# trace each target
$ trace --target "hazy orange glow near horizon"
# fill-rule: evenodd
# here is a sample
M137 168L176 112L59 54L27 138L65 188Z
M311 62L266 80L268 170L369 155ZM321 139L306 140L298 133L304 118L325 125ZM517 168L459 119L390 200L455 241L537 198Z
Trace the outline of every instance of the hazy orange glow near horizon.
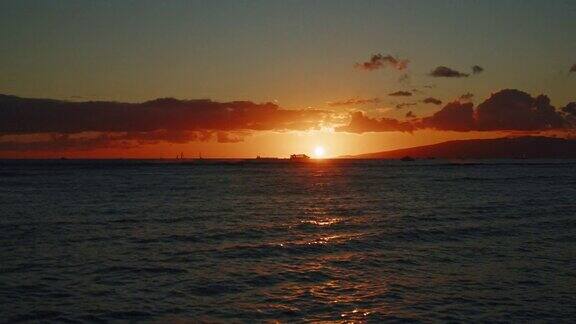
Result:
M457 4L452 1L267 1L263 2L221 1L121 2L79 0L59 2L5 1L0 4L2 18L0 64L0 158L173 158L177 156L219 158L287 157L291 154L306 154L314 158L331 158L433 144L451 140L493 138L522 134L549 134L565 121L576 124L574 88L576 84L576 42L570 30L576 30L573 1L532 2L472 1ZM472 122L481 104L505 89L513 89L485 110L485 124ZM100 138L77 138L93 131ZM37 98L50 98L37 108Z
M353 155L425 145L457 139L492 138L507 136L510 132L469 132L465 133L422 130L412 134L399 132L354 134L325 131L262 132L246 137L243 142L233 143L193 142L182 144L164 143L148 145L130 149L115 149L73 150L57 152L30 151L24 152L0 152L0 158L58 158L62 157L73 158L156 158L171 159L181 154L186 158L253 158L257 156L286 158L291 154L306 154L314 158L334 158L349 155Z

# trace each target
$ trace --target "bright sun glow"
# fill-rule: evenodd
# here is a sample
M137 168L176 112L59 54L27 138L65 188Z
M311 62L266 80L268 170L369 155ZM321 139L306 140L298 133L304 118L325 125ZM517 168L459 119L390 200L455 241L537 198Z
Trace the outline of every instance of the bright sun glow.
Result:
M314 149L314 153L315 157L320 158L324 156L325 151L323 147L322 146L318 146Z

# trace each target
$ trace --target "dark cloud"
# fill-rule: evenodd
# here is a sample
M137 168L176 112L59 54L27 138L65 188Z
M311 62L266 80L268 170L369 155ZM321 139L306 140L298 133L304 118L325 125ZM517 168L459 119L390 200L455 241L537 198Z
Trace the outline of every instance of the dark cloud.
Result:
M473 105L470 103L465 103L453 102L448 104L439 111L435 113L430 117L423 118L420 122L419 128L430 128L438 130L455 131L469 131L474 129L474 116Z
M483 72L484 71L484 67L483 69L482 67L478 65L474 65L473 67L472 65L472 73L475 74L479 74Z
M442 101L438 99L432 97L428 97L421 101L424 103L438 105L442 104Z
M89 134L48 134L36 135L34 140L29 141L15 140L0 141L0 151L50 151L54 152L63 151L86 151L98 149L129 149L144 145L157 144L163 142L182 144L190 142L205 142L215 140L220 143L233 143L242 141L250 133L244 132L227 132L205 131L172 131L160 130L149 132L121 132Z
M408 91L395 91L397 92L390 93L389 96L412 96L412 93Z
M210 130L230 131L239 130L298 130L316 128L326 115L326 111L316 110L283 110L273 103L258 104L247 101L238 101L221 103L208 100L181 100L170 98L158 99L141 103L129 103L98 101L84 102L75 102L45 99L28 99L11 96L0 96L0 134L60 133L101 132L150 132L158 130L185 131Z
M397 110L398 109L401 109L406 107L413 106L417 105L417 103L400 103L395 106Z
M563 112L573 117L576 117L576 102L571 102L564 107L562 109Z
M141 103L130 103L99 101L79 102L45 99L30 99L0 95L0 136L39 135L44 138L32 142L12 141L3 140L2 148L15 147L21 144L20 149L68 149L80 150L82 146L87 149L106 147L110 148L162 142L181 143L197 141L215 140L222 143L238 142L251 131L269 130L278 131L318 129L322 123L328 120L330 112L318 110L291 110L283 109L272 103L257 104L249 101L219 102L208 100L179 100L171 98L158 99ZM82 134L92 134L87 137Z
M399 70L404 70L407 68L409 61L404 59L400 59L396 57L389 55L377 54L373 54L369 61L361 63L356 63L355 66L357 68L370 71L386 67L390 67Z
M458 101L449 103L431 116L404 122L393 119L387 118L381 124L375 122L378 120L362 116L355 116L349 126L337 128L341 131L352 131L356 133L380 131L376 129L407 131L411 131L419 129L434 129L444 131L512 131L531 132L552 130L573 131L576 124L576 103L571 103L559 110L552 106L548 97L544 95L533 97L522 91L511 89L505 89L494 94L475 108L471 102L462 102Z
M219 102L208 100L194 100L160 99L139 103L108 102L104 101L78 102L44 99L30 99L0 95L0 151L56 151L113 148L122 149L157 143L185 143L193 141L216 141L222 143L233 143L241 141L255 131L266 130L276 131L317 129L323 125L341 125L345 123L338 114L324 110L283 109L272 103L257 104L249 101ZM552 130L574 131L576 124L576 103L571 103L558 110L552 106L548 97L543 95L535 97L519 90L507 89L493 94L475 108L472 103L460 101L449 103L431 116L419 118L411 111L404 116L410 120L403 121L393 118L372 118L359 111L352 114L347 125L336 127L337 131L357 133L393 131L410 132L420 129L434 129L444 131L499 131L532 132ZM412 102L398 104L397 109L418 104ZM359 101L372 99L354 99Z
M413 128L412 124L408 122L402 122L392 118L385 118L377 119L366 116L361 112L355 112L351 114L351 119L349 124L345 126L337 127L335 131L354 133L377 132L397 131L406 132L412 132Z
M328 105L333 106L352 106L357 105L372 104L376 104L381 102L381 98L360 99L362 98L352 98L343 101L329 102Z
M476 108L476 125L478 130L524 130L528 131L535 130L557 129L565 127L565 121L556 109L550 105L550 101L547 96L541 95L535 98L524 92L512 89L506 89L494 94Z
M100 149L129 149L138 145L134 142L126 140L107 134L102 134L92 137L74 137L68 134L53 134L43 138L25 142L14 140L4 141L0 141L0 151L81 151Z
M431 71L429 75L433 77L443 77L454 78L467 77L470 75L468 74L459 72L448 67L444 66L440 66Z
M569 71L570 73L575 72L576 72L576 64L572 65L572 66Z

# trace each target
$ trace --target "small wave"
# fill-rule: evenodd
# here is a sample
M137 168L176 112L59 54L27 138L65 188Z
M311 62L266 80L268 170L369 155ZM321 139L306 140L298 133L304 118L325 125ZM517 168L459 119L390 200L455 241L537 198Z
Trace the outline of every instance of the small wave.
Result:
M106 319L111 320L126 320L132 322L139 319L142 320L147 319L151 317L152 313L148 312L140 311L117 311L113 312L107 312L101 315Z
M210 283L196 286L189 289L189 292L195 295L202 296L215 296L224 294L228 294L241 292L246 289L248 289L248 286L243 285L233 282L220 282L216 283Z
M50 310L34 310L36 311L31 311L25 314L19 315L8 319L8 323L25 322L34 321L32 322L51 320L55 320L62 317L63 313L62 312Z
M189 270L179 268L163 267L146 267L124 266L111 266L97 269L92 272L92 274L100 274L121 273L125 273L136 274L140 273L159 274L174 274L185 273Z
M325 226L329 226L340 223L344 220L341 218L320 218L322 219L317 219L303 220L299 222L303 224L308 224L316 226L321 226L321 227Z

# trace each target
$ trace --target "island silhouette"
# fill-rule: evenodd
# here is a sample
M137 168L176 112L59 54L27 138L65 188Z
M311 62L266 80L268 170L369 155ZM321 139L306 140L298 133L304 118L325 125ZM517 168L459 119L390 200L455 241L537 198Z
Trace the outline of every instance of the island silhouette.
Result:
M482 139L460 140L449 141L436 144L386 151L355 155L342 156L341 158L368 159L399 159L407 157L416 158L454 158L477 159L510 158L532 159L547 158L560 158L565 159L576 158L576 140L570 139L540 136L524 136L520 137L508 137L492 139Z

